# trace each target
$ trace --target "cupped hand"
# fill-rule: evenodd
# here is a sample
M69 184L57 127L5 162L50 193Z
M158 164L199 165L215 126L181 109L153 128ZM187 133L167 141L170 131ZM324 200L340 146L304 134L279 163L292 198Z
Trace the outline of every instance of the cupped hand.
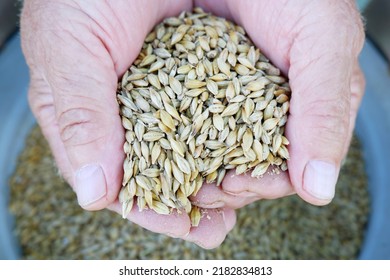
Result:
M176 15L185 9L189 10L193 7L191 1L81 1L59 0L54 1L34 0L25 0L21 18L21 31L23 51L30 69L30 78L29 101L32 109L54 155L60 172L76 192L79 205L88 210L96 210L108 208L121 214L121 207L117 199L123 175L122 167L124 156L123 148L124 134L116 98L117 81L138 55L145 37L154 25L166 17ZM207 249L218 246L235 224L235 214L232 209L226 208L207 210L210 219L202 219L198 228L191 228L188 214L158 215L152 210L139 212L134 206L128 219L152 231L192 241Z
M286 135L290 142L289 148L290 158L288 162L288 171L273 175L267 174L261 179L251 178L250 174L235 176L234 170L227 173L220 189L212 185L207 185L193 198L193 202L205 208L223 207L238 208L259 199L273 199L297 193L303 200L315 205L326 205L334 198L336 183L341 163L347 152L354 127L358 108L364 91L364 79L358 64L358 57L364 41L364 31L360 15L353 0L334 1L330 0L263 1L235 0L196 0L195 4L217 15L232 19L237 23L243 26L252 40L273 63L288 77L292 91L289 118L286 127Z

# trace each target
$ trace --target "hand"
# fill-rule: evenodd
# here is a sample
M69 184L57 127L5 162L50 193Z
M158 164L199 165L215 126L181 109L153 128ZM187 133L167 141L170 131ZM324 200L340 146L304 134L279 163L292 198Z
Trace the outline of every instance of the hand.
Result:
M288 165L289 170L278 175L266 175L261 179L250 178L250 174L241 176L234 176L234 170L227 174L220 189L210 185L205 186L192 201L205 208L223 207L238 208L259 199L273 199L296 193L307 202L316 205L327 205L334 197L336 183L342 160L347 153L355 123L357 112L364 90L364 79L358 64L357 58L362 48L364 37L362 20L353 0L337 1L247 1L223 0L217 1L199 0L194 3L215 14L232 19L243 26L252 40L268 58L288 76L292 92L289 117L286 130L287 137L290 142L289 148L290 158Z
M23 51L30 69L31 82L29 92L29 99L32 110L49 143L62 176L67 180L77 194L79 205L88 210L110 209L121 213L121 207L117 199L123 174L122 167L124 156L123 148L124 132L121 122L116 96L117 81L137 56L148 32L163 18L179 14L184 9L190 10L193 4L189 1L76 1L58 0L54 1L34 0L25 0L21 21L21 31ZM208 210L209 219L202 219L199 227L191 229L188 215L175 213L168 216L158 215L152 211L139 212L135 206L127 218L151 231L162 233L192 241L206 248L217 247L235 224L235 212L230 209Z

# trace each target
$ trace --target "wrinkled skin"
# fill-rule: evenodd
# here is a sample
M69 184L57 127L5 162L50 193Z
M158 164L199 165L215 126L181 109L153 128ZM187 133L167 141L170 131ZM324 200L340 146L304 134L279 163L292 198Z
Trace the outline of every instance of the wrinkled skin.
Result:
M117 81L137 56L147 33L165 17L177 15L183 10L189 10L194 6L201 6L207 11L233 20L243 26L253 41L289 79L292 90L290 113L286 131L290 144L289 149L291 158L288 163L289 170L278 175L266 176L259 180L246 175L238 176L228 172L221 188L206 184L192 201L207 210L210 219L202 219L198 228L191 228L188 215L175 213L167 216L160 216L151 211L138 212L135 206L127 218L149 230L188 240L206 248L213 248L219 246L236 222L234 210L259 199L273 199L296 194L309 203L316 205L327 205L333 198L335 185L342 160L346 154L354 127L355 119L364 88L364 80L357 61L364 39L362 21L353 1L328 0L256 1L215 0L115 1L25 0L21 20L22 47L30 69L31 81L29 92L29 102L41 128L50 145L61 173L77 194L79 204L86 210L97 210L107 208L120 213L121 208L116 198L121 187L124 134L115 97Z

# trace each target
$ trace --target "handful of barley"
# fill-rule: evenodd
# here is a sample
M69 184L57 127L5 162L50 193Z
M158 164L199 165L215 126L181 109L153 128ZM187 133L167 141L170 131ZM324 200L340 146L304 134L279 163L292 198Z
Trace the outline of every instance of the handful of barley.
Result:
M289 142L284 135L284 127L286 123L289 106L290 89L286 79L282 77L279 70L254 46L241 27L221 18L213 16L196 7L193 13L184 12L178 17L167 18L148 35L138 57L119 83L117 95L123 124L126 133L123 187L119 195L123 217L127 216L136 200L139 210L150 208L161 214L169 214L173 209L190 213L192 225L198 226L201 216L199 208L193 205L189 198L198 192L204 181L220 185L227 170L235 168L237 174L248 172L254 177L261 177L271 167L287 171L286 161L289 157L287 146Z

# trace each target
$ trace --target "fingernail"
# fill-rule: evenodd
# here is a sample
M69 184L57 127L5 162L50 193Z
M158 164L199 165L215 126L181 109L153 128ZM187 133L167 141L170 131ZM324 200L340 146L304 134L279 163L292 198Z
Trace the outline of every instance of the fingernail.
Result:
M203 208L208 208L206 209L213 208L221 208L225 206L225 202L223 201L216 201L209 203L203 203L199 201L192 201L193 205Z
M325 200L332 200L335 194L335 187L338 175L337 170L335 165L324 161L314 160L310 160L306 166L304 173L304 177L303 188L310 194L318 199Z
M104 173L100 165L95 164L91 164L85 166L81 168L76 172L75 181L75 189L77 196L78 202L80 206L85 207L90 205L99 200L106 195L106 181Z

